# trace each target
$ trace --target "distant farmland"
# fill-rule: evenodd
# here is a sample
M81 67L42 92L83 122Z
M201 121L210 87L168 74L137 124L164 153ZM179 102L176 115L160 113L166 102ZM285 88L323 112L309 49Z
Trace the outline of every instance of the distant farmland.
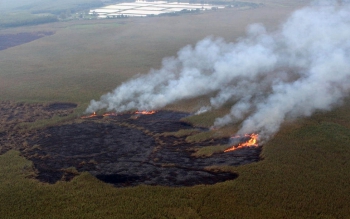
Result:
M133 3L123 3L112 5L90 10L89 14L97 16L99 18L106 18L125 17L123 16L132 17L139 17L152 16L164 14L172 14L190 12L197 12L207 10L211 10L222 9L226 7L223 5L201 4L180 3L176 2L157 1L151 2L141 1L137 1Z

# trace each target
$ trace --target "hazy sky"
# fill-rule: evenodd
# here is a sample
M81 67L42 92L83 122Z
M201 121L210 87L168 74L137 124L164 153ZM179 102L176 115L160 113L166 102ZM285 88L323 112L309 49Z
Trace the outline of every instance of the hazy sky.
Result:
M19 7L31 4L36 4L44 0L0 0L0 10L2 11L7 10L11 10L16 8ZM46 0L49 1L51 0Z

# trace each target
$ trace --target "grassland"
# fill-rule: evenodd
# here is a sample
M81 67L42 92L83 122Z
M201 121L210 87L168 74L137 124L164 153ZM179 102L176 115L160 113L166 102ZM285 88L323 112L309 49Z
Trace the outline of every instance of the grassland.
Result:
M150 68L158 68L163 57L172 56L182 47L188 44L192 44L209 35L222 37L231 42L244 33L246 26L254 22L262 22L272 27L278 24L277 18L284 18L291 11L290 7L276 12L274 8L265 7L260 9L255 9L251 11L227 10L209 12L201 15L188 15L176 17L168 17L140 19L88 21L63 22L51 24L2 30L0 33L21 32L41 30L54 31L55 34L30 43L2 51L0 55L1 64L0 77L0 99L43 101L51 101L64 100L85 103L92 98L97 98L102 94L113 89L117 85L136 74L148 72Z
M155 186L142 186L130 188L117 188L99 181L87 173L83 173L69 182L59 182L53 185L41 183L32 178L35 173L30 162L19 155L18 151L10 151L0 156L0 214L2 218L86 218L350 218L350 212L350 129L349 98L344 105L330 112L319 112L310 118L286 122L280 131L274 138L264 145L262 154L263 160L257 163L238 167L226 167L240 175L236 180L209 186L196 186L188 188L171 188ZM65 101L78 103L80 113L91 99L111 90L117 85L139 73L145 73L151 68L160 67L162 57L175 55L179 48L187 44L192 44L208 35L220 36L231 42L244 34L246 25L255 22L265 23L269 29L274 29L298 4L282 6L272 1L266 7L250 10L225 10L196 15L140 19L62 22L31 27L16 28L1 30L0 34L37 31L54 31L55 34L29 43L7 49L0 52L0 101L7 100L31 102L46 102ZM197 109L207 98L203 97L195 100L181 102L168 108L189 111ZM190 118L191 122L209 126L215 115L223 113L229 109L225 108L212 115ZM224 135L235 130L236 126L217 131Z
M70 182L59 182L54 185L42 184L30 178L24 177L33 175L30 162L19 156L18 152L12 151L0 156L1 175L0 188L1 194L0 198L1 204L0 213L8 218L18 218L24 215L33 218L43 218L49 215L55 218L74 218L78 215L82 218L96 218L100 217L115 218L287 218L346 218L350 215L349 197L350 187L348 181L349 177L350 137L349 123L339 123L339 120L344 121L349 120L349 116L341 113L348 110L349 104L329 113L316 115L308 119L287 124L268 144L264 145L263 154L264 160L254 164L232 168L239 176L236 180L209 186L197 186L189 188L174 188L142 186L133 188L117 189L100 182L88 174L83 173Z

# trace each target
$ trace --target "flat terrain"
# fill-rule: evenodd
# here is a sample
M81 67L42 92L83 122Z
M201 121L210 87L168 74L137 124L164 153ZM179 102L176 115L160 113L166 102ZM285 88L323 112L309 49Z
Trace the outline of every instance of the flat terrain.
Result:
M180 48L188 44L193 44L207 36L222 37L227 41L234 41L245 34L247 25L256 22L263 23L269 30L273 30L304 2L298 1L272 1L264 1L265 7L246 10L226 9L199 14L173 17L162 17L60 22L35 26L0 30L0 36L43 33L54 33L26 43L18 43L0 51L0 101L1 113L0 136L0 216L6 218L48 218L76 218L78 214L82 218L349 218L350 212L350 136L350 99L346 99L342 105L330 112L318 112L309 118L285 122L279 132L268 142L261 147L227 153L221 153L227 146L228 137L237 131L237 126L228 126L218 130L210 130L213 120L229 111L229 106L207 113L181 119L208 101L207 97L177 103L152 115L135 116L129 112L120 117L116 116L82 118L82 113L91 99L96 98L136 75L146 73L152 68L159 68L163 57L174 56ZM120 170L129 160L134 161L132 173ZM128 151L119 151L116 142L121 145L129 144ZM157 175L148 179L144 174L149 175ZM118 170L121 174L112 174ZM119 164L114 160L117 156Z
M24 28L7 29L0 31L0 35L8 34L44 31L55 32L55 34L9 49L0 52L0 100L46 101L71 101L86 104L91 98L97 98L102 94L115 88L118 84L139 73L146 73L152 68L159 68L162 58L175 55L179 49L188 44L193 44L207 36L222 37L229 41L233 41L238 37L244 35L246 26L255 22L265 23L270 29L275 28L281 20L286 18L293 8L284 8L264 7L259 9L245 10L237 10L233 9L214 11L197 15L189 15L173 17L162 17L131 19L63 22Z
M16 46L33 41L45 36L54 34L52 33L54 32L39 32L35 33L27 33L9 34L5 34L0 36L0 50L3 50L12 47Z
M236 178L237 175L228 171L222 171L206 169L210 166L221 165L236 166L259 161L261 147L254 147L223 154L224 149L229 147L229 138L218 138L195 142L186 141L186 137L193 132L200 133L208 130L204 128L196 128L180 119L189 115L185 113L170 111L159 111L150 115L144 115L132 113L127 113L119 115L100 115L84 118L77 117L72 123L59 126L50 127L39 131L33 130L24 133L14 127L16 117L20 117L21 123L33 121L54 115L63 115L74 109L74 104L58 103L48 105L20 104L14 105L18 113L14 114L8 111L8 103L3 103L2 130L0 140L3 146L1 152L6 152L14 144L18 145L18 149L24 157L32 161L37 172L37 179L43 182L54 183L62 179L69 181L80 172L87 171L103 181L122 187L139 185L190 186L201 184L211 184ZM195 152L207 147L206 146L221 148L215 155L208 155L196 156ZM189 130L188 134L180 136L175 135L178 130ZM34 109L35 114L25 113L29 109ZM79 172L72 172L72 168Z

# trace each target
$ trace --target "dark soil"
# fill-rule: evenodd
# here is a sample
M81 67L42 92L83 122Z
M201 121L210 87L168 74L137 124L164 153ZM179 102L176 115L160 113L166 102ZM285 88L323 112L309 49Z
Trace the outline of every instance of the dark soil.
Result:
M40 38L54 34L54 32L46 31L39 31L41 32L22 33L12 34L8 34L0 35L0 50L4 50L8 48L16 46L33 41Z

